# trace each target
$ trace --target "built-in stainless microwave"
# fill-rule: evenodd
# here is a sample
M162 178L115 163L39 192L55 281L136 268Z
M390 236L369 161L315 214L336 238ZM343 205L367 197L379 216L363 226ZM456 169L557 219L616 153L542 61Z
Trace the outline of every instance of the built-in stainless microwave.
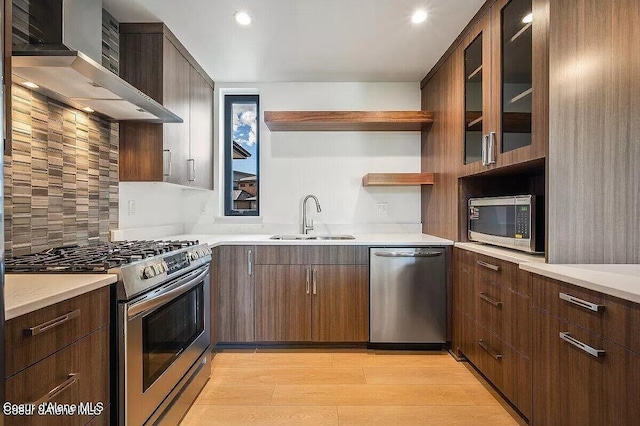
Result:
M469 240L481 242L533 253L544 252L544 200L543 196L525 195L513 196L478 198L471 198L468 202L468 236Z

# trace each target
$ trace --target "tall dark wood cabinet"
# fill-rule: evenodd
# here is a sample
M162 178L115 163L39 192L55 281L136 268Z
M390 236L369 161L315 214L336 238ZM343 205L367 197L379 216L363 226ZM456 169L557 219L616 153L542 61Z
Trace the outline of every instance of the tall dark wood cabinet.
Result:
M209 189L213 189L213 97L214 83L190 54L163 23L130 23L120 25L120 76L182 118L182 123L161 124L125 122L120 124L120 181L147 181L164 182Z
M528 175L538 174L543 176L548 142L549 22L549 0L488 0L436 65L422 81L422 110L433 111L434 123L422 131L421 170L435 175L435 185L422 187L422 214L423 232L445 238L466 241L466 203L469 197L521 194L521 189L505 189L500 186L509 179L505 179L497 185L469 181L492 175L520 175L513 181L525 183ZM545 190L535 190L536 196ZM523 193L534 190L526 188Z

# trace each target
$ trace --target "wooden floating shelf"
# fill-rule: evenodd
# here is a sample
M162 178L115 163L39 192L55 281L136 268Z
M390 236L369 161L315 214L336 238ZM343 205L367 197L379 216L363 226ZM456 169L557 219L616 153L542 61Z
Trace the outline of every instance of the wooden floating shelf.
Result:
M369 173L363 177L363 186L407 186L430 185L434 184L434 173Z
M419 131L434 121L432 113L424 111L264 111L264 122L271 131Z

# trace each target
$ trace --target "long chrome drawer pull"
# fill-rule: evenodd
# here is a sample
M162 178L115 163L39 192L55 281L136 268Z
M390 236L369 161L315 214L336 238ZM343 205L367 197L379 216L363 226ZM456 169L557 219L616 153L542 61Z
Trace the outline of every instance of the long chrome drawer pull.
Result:
M596 349L570 336L569 332L560 332L559 337L563 340L584 351L596 358L601 357L605 355L605 351Z
M317 270L315 269L313 269L312 273L313 291L313 295L316 295L317 293Z
M479 296L480 298L485 301L494 306L498 308L501 308L502 304L502 302L496 301L488 297L485 293L481 292L480 291Z
M502 358L502 354L497 353L493 353L488 347L484 341L483 339L479 339L478 342L479 346L484 350L491 356L495 359L497 360L501 360Z
M306 294L310 294L310 270L308 267L305 272L306 272Z
M500 269L500 267L499 266L490 264L480 260L478 260L477 263L479 265L492 270L495 271L499 271Z
M34 336L51 329L63 324L71 320L80 316L81 311L78 309L44 323L28 329L24 331L26 331L28 335Z
M67 379L59 385L55 387L45 395L33 403L36 406L51 400L64 391L77 382L78 373L70 373Z
M437 252L425 251L427 252L419 251L414 252L375 252L375 255L381 257L437 257L442 255L442 252Z
M559 298L566 301L592 311L597 312L601 312L605 310L605 305L600 305L580 299L565 293L559 292Z

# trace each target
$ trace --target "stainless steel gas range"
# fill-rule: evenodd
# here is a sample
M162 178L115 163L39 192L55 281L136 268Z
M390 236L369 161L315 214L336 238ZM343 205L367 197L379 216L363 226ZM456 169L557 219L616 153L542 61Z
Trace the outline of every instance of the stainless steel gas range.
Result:
M117 287L116 356L118 403L117 414L118 424L127 425L158 424L177 424L187 410L210 376L210 275L211 251L207 246L196 241L132 241L56 248L40 253L7 259L7 272L55 273L116 273L119 277Z

